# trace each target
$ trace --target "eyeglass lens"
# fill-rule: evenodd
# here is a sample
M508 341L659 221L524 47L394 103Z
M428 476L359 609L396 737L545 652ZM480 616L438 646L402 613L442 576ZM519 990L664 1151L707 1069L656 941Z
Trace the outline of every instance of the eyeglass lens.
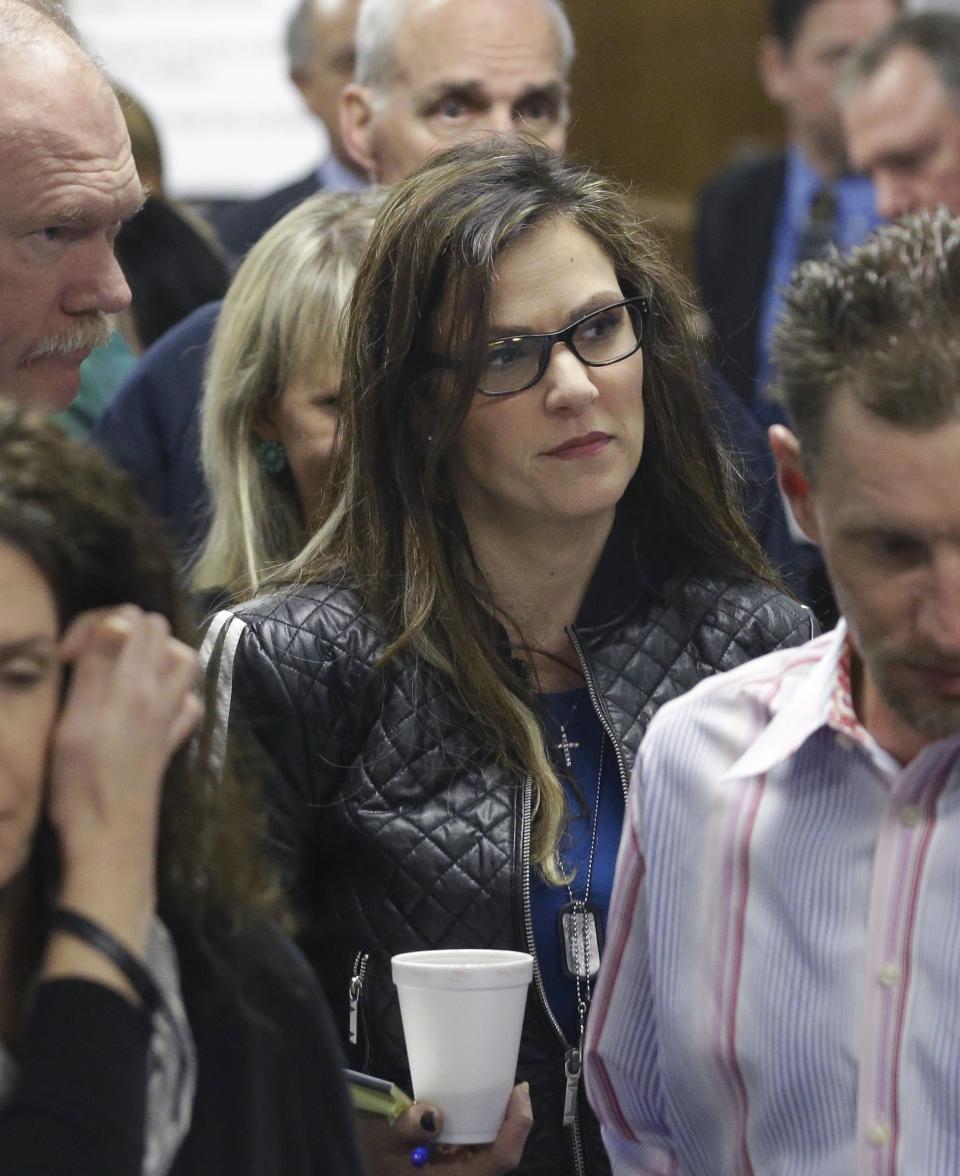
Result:
M627 357L636 350L642 333L642 317L638 308L617 304L594 312L577 323L566 341L577 357L588 365L605 365ZM546 358L545 353L557 339L558 335L531 335L497 340L489 345L487 364L481 379L481 388L488 394L504 394L521 389L536 381Z

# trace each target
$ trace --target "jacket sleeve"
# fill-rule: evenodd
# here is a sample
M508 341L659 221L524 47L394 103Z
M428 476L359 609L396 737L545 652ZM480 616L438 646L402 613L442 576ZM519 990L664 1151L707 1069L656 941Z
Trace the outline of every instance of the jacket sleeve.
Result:
M773 635L776 639L770 650L799 646L820 635L821 627L813 611L807 606L789 597L780 596L780 615L773 628Z
M95 1173L99 1176L140 1176L143 1161L147 1064L150 1035L150 1021L119 994L102 985L80 979L47 980L38 987L20 1056L20 1071L11 1095L0 1112L0 1176L71 1176L75 1173Z
M811 609L784 592L764 584L757 592L755 587L748 597L741 597L739 605L725 613L723 628L727 644L721 655L714 658L711 663L717 671L729 670L748 660L779 650L802 645L820 633L820 626Z
M322 803L340 787L347 766L337 744L338 715L346 708L329 679L337 676L332 657L302 629L266 644L257 629L229 609L213 617L201 649L206 717L199 752L218 772L226 761L261 780L270 822L271 847L296 906L303 865L309 854L314 823L322 817Z

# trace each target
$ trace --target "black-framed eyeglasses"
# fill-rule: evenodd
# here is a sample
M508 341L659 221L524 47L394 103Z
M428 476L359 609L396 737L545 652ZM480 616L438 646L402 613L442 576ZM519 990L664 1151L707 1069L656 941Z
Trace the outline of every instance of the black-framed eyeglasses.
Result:
M547 368L554 345L562 341L576 357L587 366L600 367L616 363L635 353L641 345L649 308L645 298L636 296L596 309L557 332L523 335L495 340L489 343L478 391L488 397L506 396L529 389L540 380Z

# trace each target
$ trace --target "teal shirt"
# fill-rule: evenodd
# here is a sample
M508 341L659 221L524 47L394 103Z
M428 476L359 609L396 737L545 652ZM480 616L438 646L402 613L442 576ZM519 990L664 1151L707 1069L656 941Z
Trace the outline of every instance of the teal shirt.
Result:
M93 351L81 366L81 384L77 396L69 408L53 416L54 420L63 427L68 434L83 439L87 438L94 423L112 400L113 396L136 362L136 358L119 331L114 331L108 344Z

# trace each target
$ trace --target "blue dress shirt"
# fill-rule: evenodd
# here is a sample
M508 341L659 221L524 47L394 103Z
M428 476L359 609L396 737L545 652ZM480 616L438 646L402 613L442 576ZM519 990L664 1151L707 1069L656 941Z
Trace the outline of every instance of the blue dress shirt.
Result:
M760 310L761 316L758 338L758 386L761 390L769 387L773 376L770 353L773 332L783 304L783 291L788 286L814 195L823 182L799 149L794 146L787 153L784 193L774 233L768 275ZM873 186L869 179L860 175L844 175L835 184L837 203L837 246L844 251L860 243L880 222L875 205Z

